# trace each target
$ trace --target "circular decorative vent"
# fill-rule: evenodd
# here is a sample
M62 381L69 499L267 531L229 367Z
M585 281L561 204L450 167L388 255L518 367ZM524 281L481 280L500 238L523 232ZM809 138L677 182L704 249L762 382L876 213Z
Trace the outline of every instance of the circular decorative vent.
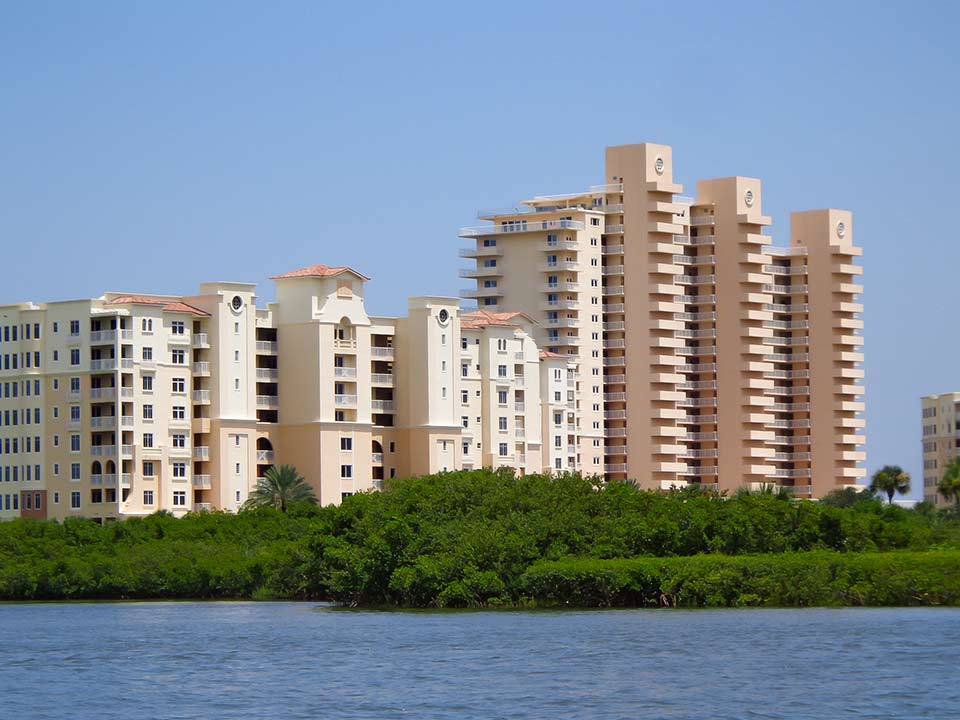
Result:
M445 325L449 319L449 312L445 309L441 309L438 314L438 319L440 323Z
M838 222L836 228L836 233L839 238L843 238L846 233L845 222Z
M243 299L239 296L234 296L231 302L231 306L233 310L239 312L243 305Z
M744 200L745 204L749 207L752 207L754 200L754 195L752 191L748 189L745 193Z
M655 169L658 174L662 174L664 170L665 165L664 161L661 157L657 157L655 161Z

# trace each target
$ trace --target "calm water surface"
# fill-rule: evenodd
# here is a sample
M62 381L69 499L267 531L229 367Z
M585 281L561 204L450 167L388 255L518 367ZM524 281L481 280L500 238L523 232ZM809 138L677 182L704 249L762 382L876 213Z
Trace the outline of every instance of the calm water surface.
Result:
M746 718L960 718L960 611L945 609L400 613L346 612L304 603L148 603L132 604L2 605L0 617L4 630L0 718L217 718L269 720L283 718Z

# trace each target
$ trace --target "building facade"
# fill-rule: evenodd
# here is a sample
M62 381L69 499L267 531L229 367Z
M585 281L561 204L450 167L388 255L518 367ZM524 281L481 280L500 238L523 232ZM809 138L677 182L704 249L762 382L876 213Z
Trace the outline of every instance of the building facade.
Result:
M167 510L176 514L205 509L237 510L270 465L291 463L309 480L323 505L338 502L346 495L379 487L383 479L471 467L515 467L521 473L571 469L567 428L577 425L570 387L577 373L576 359L541 352L534 339L536 322L518 313L461 313L457 298L411 297L406 317L372 317L365 311L363 290L368 278L350 268L318 265L275 276L276 302L258 309L254 284L206 282L193 297L109 293L98 299L0 307L0 517L62 518L81 515L103 521Z
M732 177L697 182L697 198L680 197L683 187L674 181L672 149L650 143L607 148L605 183L579 193L536 197L506 211L478 213L490 224L460 230L474 245L459 253L476 264L460 275L476 279L476 288L461 293L486 310L518 309L537 321L534 337L545 350L575 358L580 370L573 395L579 424L572 428L578 468L603 472L608 479L632 479L651 489L697 484L729 492L739 487L787 486L799 497L817 497L864 477L861 314L858 255L850 212L832 209L792 213L790 246L776 249L765 229L772 221L762 213L762 185L754 178Z
M923 478L923 500L944 508L949 502L938 493L938 484L950 462L957 457L960 444L960 391L925 396L921 398L922 422Z

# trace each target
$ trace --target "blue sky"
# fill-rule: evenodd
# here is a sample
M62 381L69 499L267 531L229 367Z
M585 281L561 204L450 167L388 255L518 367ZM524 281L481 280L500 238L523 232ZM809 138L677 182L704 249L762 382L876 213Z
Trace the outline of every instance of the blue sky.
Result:
M960 14L957 3L690 3L337 3L36 2L0 4L0 303L98 295L106 289L190 293L202 279L262 281L262 297L271 297L267 275L316 262L351 265L371 276L367 304L377 314L401 314L409 294L458 292L457 228L474 223L476 208L502 206L533 194L572 191L603 180L603 146L647 140L671 144L679 178L691 192L696 178L739 174L763 178L765 210L774 217L773 236L785 243L789 211L830 206L853 210L856 241L863 246L869 469L897 462L914 474L915 497L920 495L919 395L959 388L956 279L960 251L949 221L957 201L959 44L954 40Z

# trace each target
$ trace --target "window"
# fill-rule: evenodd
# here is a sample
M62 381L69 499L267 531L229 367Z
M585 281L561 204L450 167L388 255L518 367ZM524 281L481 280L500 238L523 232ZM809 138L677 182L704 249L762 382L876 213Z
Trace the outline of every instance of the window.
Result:
M81 495L80 491L71 491L71 509L80 509L81 505Z
M507 366L505 365L498 365L498 377L507 377Z
M468 428L469 424L469 416L462 416L461 419L461 424L463 428Z
M464 377L468 377L469 368L469 364L463 364L461 367L461 376Z
M102 489L91 489L91 504L98 504L102 503L102 497L103 493Z
M81 478L81 468L80 463L75 462L71 464L71 480L75 481L79 481Z
M185 419L185 406L173 406L172 411L172 418L176 420L181 420Z
M80 350L77 348L72 348L70 351L70 366L80 366Z
M469 401L469 392L465 390L461 391L461 400L462 404L466 405Z
M508 443L499 443L499 457L506 457L508 454Z
M52 329L54 333L58 333L59 329L59 323L55 321L52 325Z
M186 491L173 491L173 505L176 507L186 507Z
M507 417L498 417L498 426L500 431L506 431L508 428L507 421Z
M181 394L185 392L185 379L181 377L173 377L172 380L172 392Z
M69 325L70 329L70 336L79 336L80 332L80 322L77 320L71 320Z
M173 478L186 478L186 463L180 462L174 462L172 464Z
M144 448L154 448L154 437L152 433L144 433L142 439L142 444Z
M153 420L153 404L145 404L142 409L143 415L143 420Z
M181 335L185 334L185 325L183 321L173 321L171 324L171 333L175 335Z
M81 415L80 406L76 405L72 405L70 408L70 420L75 423L80 421Z
M153 490L143 490L143 504L146 506L152 506L154 503L154 494Z
M81 448L81 438L79 434L70 434L70 452L79 452Z
M499 405L506 405L508 401L508 392L505 390L498 390L498 401Z
M181 349L175 349L171 351L171 360L173 364L178 364L182 365L185 364L185 351Z
M557 448L561 448L562 446L562 436L558 435L556 436L555 437L555 447Z
M178 448L185 448L186 438L186 434L174 434L172 437L172 441L173 447Z
M142 318L141 323L141 328L143 332L152 333L153 327L153 322L152 318Z
M340 446L341 450L347 451L352 450L352 438L348 437L341 437L340 442Z
M347 479L352 477L352 465L341 465L341 478Z
M153 361L153 348L149 346L144 346L142 349L142 360L147 361Z
M155 469L153 461L143 461L143 476L146 478L151 478L155 476Z
M462 337L461 340L461 349L463 350L467 350L468 348L468 341L466 337Z

